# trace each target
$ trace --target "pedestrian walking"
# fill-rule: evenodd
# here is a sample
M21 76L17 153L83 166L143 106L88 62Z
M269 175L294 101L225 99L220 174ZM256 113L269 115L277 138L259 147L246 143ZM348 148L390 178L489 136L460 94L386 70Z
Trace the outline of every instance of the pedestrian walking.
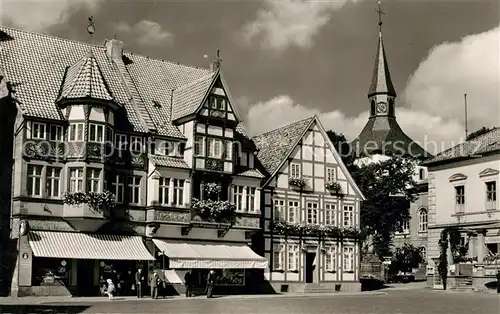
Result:
M499 293L500 295L500 270L498 270L496 275L497 283L497 293Z
M150 279L151 297L153 299L157 299L158 295L159 277L157 273L158 272L154 272Z
M184 281L186 290L186 297L192 297L193 279L192 270L188 270L184 277Z
M212 298L213 294L213 290L215 281L215 274L214 270L210 270L210 271L207 277L207 286L206 290L207 298Z
M113 300L115 291L116 291L115 286L113 283L114 282L110 279L107 279L108 286L107 287L107 292L109 300Z
M136 273L135 276L135 288L137 293L137 297L140 298L144 297L143 296L143 292L145 280L145 278L142 272L142 269L139 268Z

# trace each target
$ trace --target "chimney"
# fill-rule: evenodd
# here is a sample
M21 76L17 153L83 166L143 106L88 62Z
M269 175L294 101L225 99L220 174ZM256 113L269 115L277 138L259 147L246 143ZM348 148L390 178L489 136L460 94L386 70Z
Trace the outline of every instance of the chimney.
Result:
M112 39L110 40L106 40L105 44L106 48L106 53L109 58L114 59L121 59L122 57L123 51L123 47L124 43L121 41L116 39Z

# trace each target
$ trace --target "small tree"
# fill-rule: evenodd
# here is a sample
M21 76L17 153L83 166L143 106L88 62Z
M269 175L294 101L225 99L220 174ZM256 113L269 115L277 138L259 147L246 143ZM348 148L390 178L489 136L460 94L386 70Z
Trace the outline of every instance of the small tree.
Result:
M395 231L402 231L402 222L406 220L410 219L409 208L410 202L414 201L415 197L412 193L410 189L415 183L413 179L413 175L415 171L415 166L412 160L400 158L391 158L389 160L360 167L353 166L351 173L358 186L363 193L366 199L361 205L361 228L366 234L371 236L375 253L381 258L390 255L392 244L392 238Z
M416 247L410 244L405 243L402 247L396 248L392 258L391 263L390 269L391 273L397 273L398 271L409 272L414 268L416 268L424 261L420 250Z

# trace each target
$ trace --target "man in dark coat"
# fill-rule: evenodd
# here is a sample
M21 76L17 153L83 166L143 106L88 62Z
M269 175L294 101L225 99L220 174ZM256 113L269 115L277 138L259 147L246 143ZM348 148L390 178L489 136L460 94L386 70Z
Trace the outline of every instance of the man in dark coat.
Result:
M143 290L145 287L145 277L143 273L142 274L142 269L139 268L135 275L135 280L137 295L138 298L142 298L143 296Z
M186 290L186 297L192 297L193 281L193 277L192 270L188 270L184 277L184 281Z
M500 295L500 270L498 270L496 275L497 283L497 293L499 293Z
M212 270L211 269L207 277L207 298L212 298L213 291L215 280L215 272Z

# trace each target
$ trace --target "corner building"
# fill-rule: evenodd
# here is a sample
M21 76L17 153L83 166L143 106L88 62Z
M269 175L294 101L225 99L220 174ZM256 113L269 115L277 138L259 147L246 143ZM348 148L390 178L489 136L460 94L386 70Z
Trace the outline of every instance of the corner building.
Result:
M10 217L10 237L13 243L0 261L9 271L2 274L11 284L12 295L98 295L103 280L110 278L122 284L122 294L133 293L129 288L139 267L147 274L157 271L167 284L168 294L184 293L183 276L191 268L196 278L195 289L203 290L208 270L215 269L218 275L217 293L261 293L269 282L285 281L299 285L322 282L353 283L357 281L357 263L356 228L359 223L359 202L362 198L327 138L317 118L299 122L301 138L278 130L252 139L248 135L217 58L208 69L192 67L126 52L121 41L114 39L97 46L10 28L1 27L0 34L1 105L14 125L2 136L2 146L13 147L13 160L7 157L2 190L10 201L1 203L1 216ZM281 229L269 229L277 194L286 204L293 199L297 215L295 221L301 226L292 238L297 245L288 251L280 250L281 278L272 271L275 254L270 247L273 240L283 238ZM310 179L313 193L295 192L283 173L289 171L294 184L303 179ZM336 189L336 180L346 194L345 203L336 197L326 197L325 185L328 181ZM272 157L266 142L281 146L282 154ZM349 229L340 227L343 207L348 211ZM21 234L20 222L29 222L28 232ZM349 269L345 275L341 269L345 255ZM289 276L285 264L295 260ZM325 225L338 227L319 232ZM317 238L304 236L308 232L318 234ZM328 260L330 273L323 271ZM271 167L269 160L280 159Z

